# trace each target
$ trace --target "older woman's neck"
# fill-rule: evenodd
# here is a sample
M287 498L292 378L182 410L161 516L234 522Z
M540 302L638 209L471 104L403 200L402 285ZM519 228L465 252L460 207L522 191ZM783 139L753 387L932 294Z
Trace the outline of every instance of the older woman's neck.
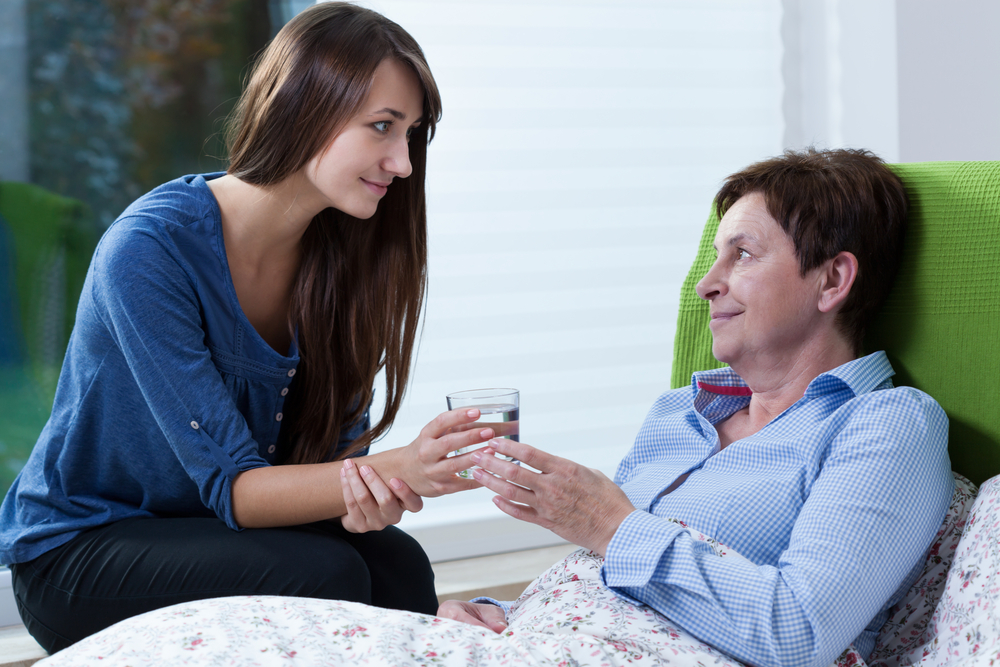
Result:
M745 363L733 364L734 369L753 391L748 411L746 427L749 431L743 437L756 432L803 397L810 383L818 376L857 358L852 345L842 335L835 334L816 338L792 354L787 353L773 359L757 358Z

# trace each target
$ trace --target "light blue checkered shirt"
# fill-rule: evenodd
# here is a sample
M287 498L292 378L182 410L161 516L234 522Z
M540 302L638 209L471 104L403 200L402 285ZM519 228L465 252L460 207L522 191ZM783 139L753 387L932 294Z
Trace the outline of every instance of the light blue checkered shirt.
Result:
M918 575L928 549L948 507L954 486L947 451L948 420L940 406L926 394L909 387L891 388L892 369L884 353L879 352L841 366L814 379L801 399L755 434L720 450L715 425L750 403L745 383L730 368L694 373L691 386L667 392L657 400L641 428L633 448L619 466L616 479L637 509L619 527L607 550L603 573L605 583L621 596L653 607L700 639L748 664L827 667L851 642L867 658L889 610ZM669 518L677 519L735 549L753 563L718 556ZM659 495L684 472L691 475L666 497Z
M603 570L604 582L621 597L652 607L700 639L743 662L759 666L827 667L851 642L866 659L889 610L919 574L928 549L949 506L954 484L947 452L948 419L939 405L924 393L909 387L891 388L892 367L880 351L820 375L811 382L802 398L757 433L720 450L715 425L750 403L747 385L730 368L694 373L691 386L662 394L649 413L632 449L619 466L615 479L637 509L622 523L608 547ZM736 550L755 565L736 558L720 558L669 518L676 519ZM688 479L666 496L659 495L685 472ZM511 604L479 597L475 600L501 605L507 612Z

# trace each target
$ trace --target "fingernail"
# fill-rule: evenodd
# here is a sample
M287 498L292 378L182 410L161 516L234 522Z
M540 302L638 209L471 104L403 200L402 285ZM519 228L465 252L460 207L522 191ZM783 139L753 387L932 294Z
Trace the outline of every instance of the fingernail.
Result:
M402 488L402 484L401 481L393 477L390 481L390 485L397 490Z
M370 474L371 472L371 468L367 465L363 465L360 469L361 473L366 476Z
M492 437L493 433L492 429L485 429L479 432L479 434L481 438L486 439Z
M342 477L346 477L346 469L343 467L342 467L340 472L340 476Z
M478 416L479 411L476 409L471 409L467 411L467 416L471 418L474 418Z
M477 463L478 463L482 460L482 455L478 450L471 455L472 460Z
M472 472L473 477L477 480L477 481L482 479L483 474L482 470L478 469L474 469Z
M501 444L502 440L497 438L494 438L489 441L489 444L492 446L497 447Z
M353 462L349 459L345 459L344 462L344 469L353 467Z

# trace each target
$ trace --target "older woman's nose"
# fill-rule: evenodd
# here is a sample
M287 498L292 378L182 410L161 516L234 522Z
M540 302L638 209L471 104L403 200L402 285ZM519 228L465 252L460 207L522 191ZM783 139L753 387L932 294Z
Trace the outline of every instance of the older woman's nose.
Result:
M724 281L721 278L721 271L716 261L696 286L696 291L699 297L705 300L711 300L723 293L725 289Z

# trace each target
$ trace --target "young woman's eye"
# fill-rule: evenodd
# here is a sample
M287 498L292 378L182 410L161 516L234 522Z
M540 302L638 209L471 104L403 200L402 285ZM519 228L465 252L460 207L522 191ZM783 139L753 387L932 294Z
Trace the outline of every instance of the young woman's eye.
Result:
M409 140L412 134L416 128L412 127L411 127L407 129L406 134L406 139Z
M373 127L379 132L384 134L389 132L392 125L392 121L380 121L373 123Z

